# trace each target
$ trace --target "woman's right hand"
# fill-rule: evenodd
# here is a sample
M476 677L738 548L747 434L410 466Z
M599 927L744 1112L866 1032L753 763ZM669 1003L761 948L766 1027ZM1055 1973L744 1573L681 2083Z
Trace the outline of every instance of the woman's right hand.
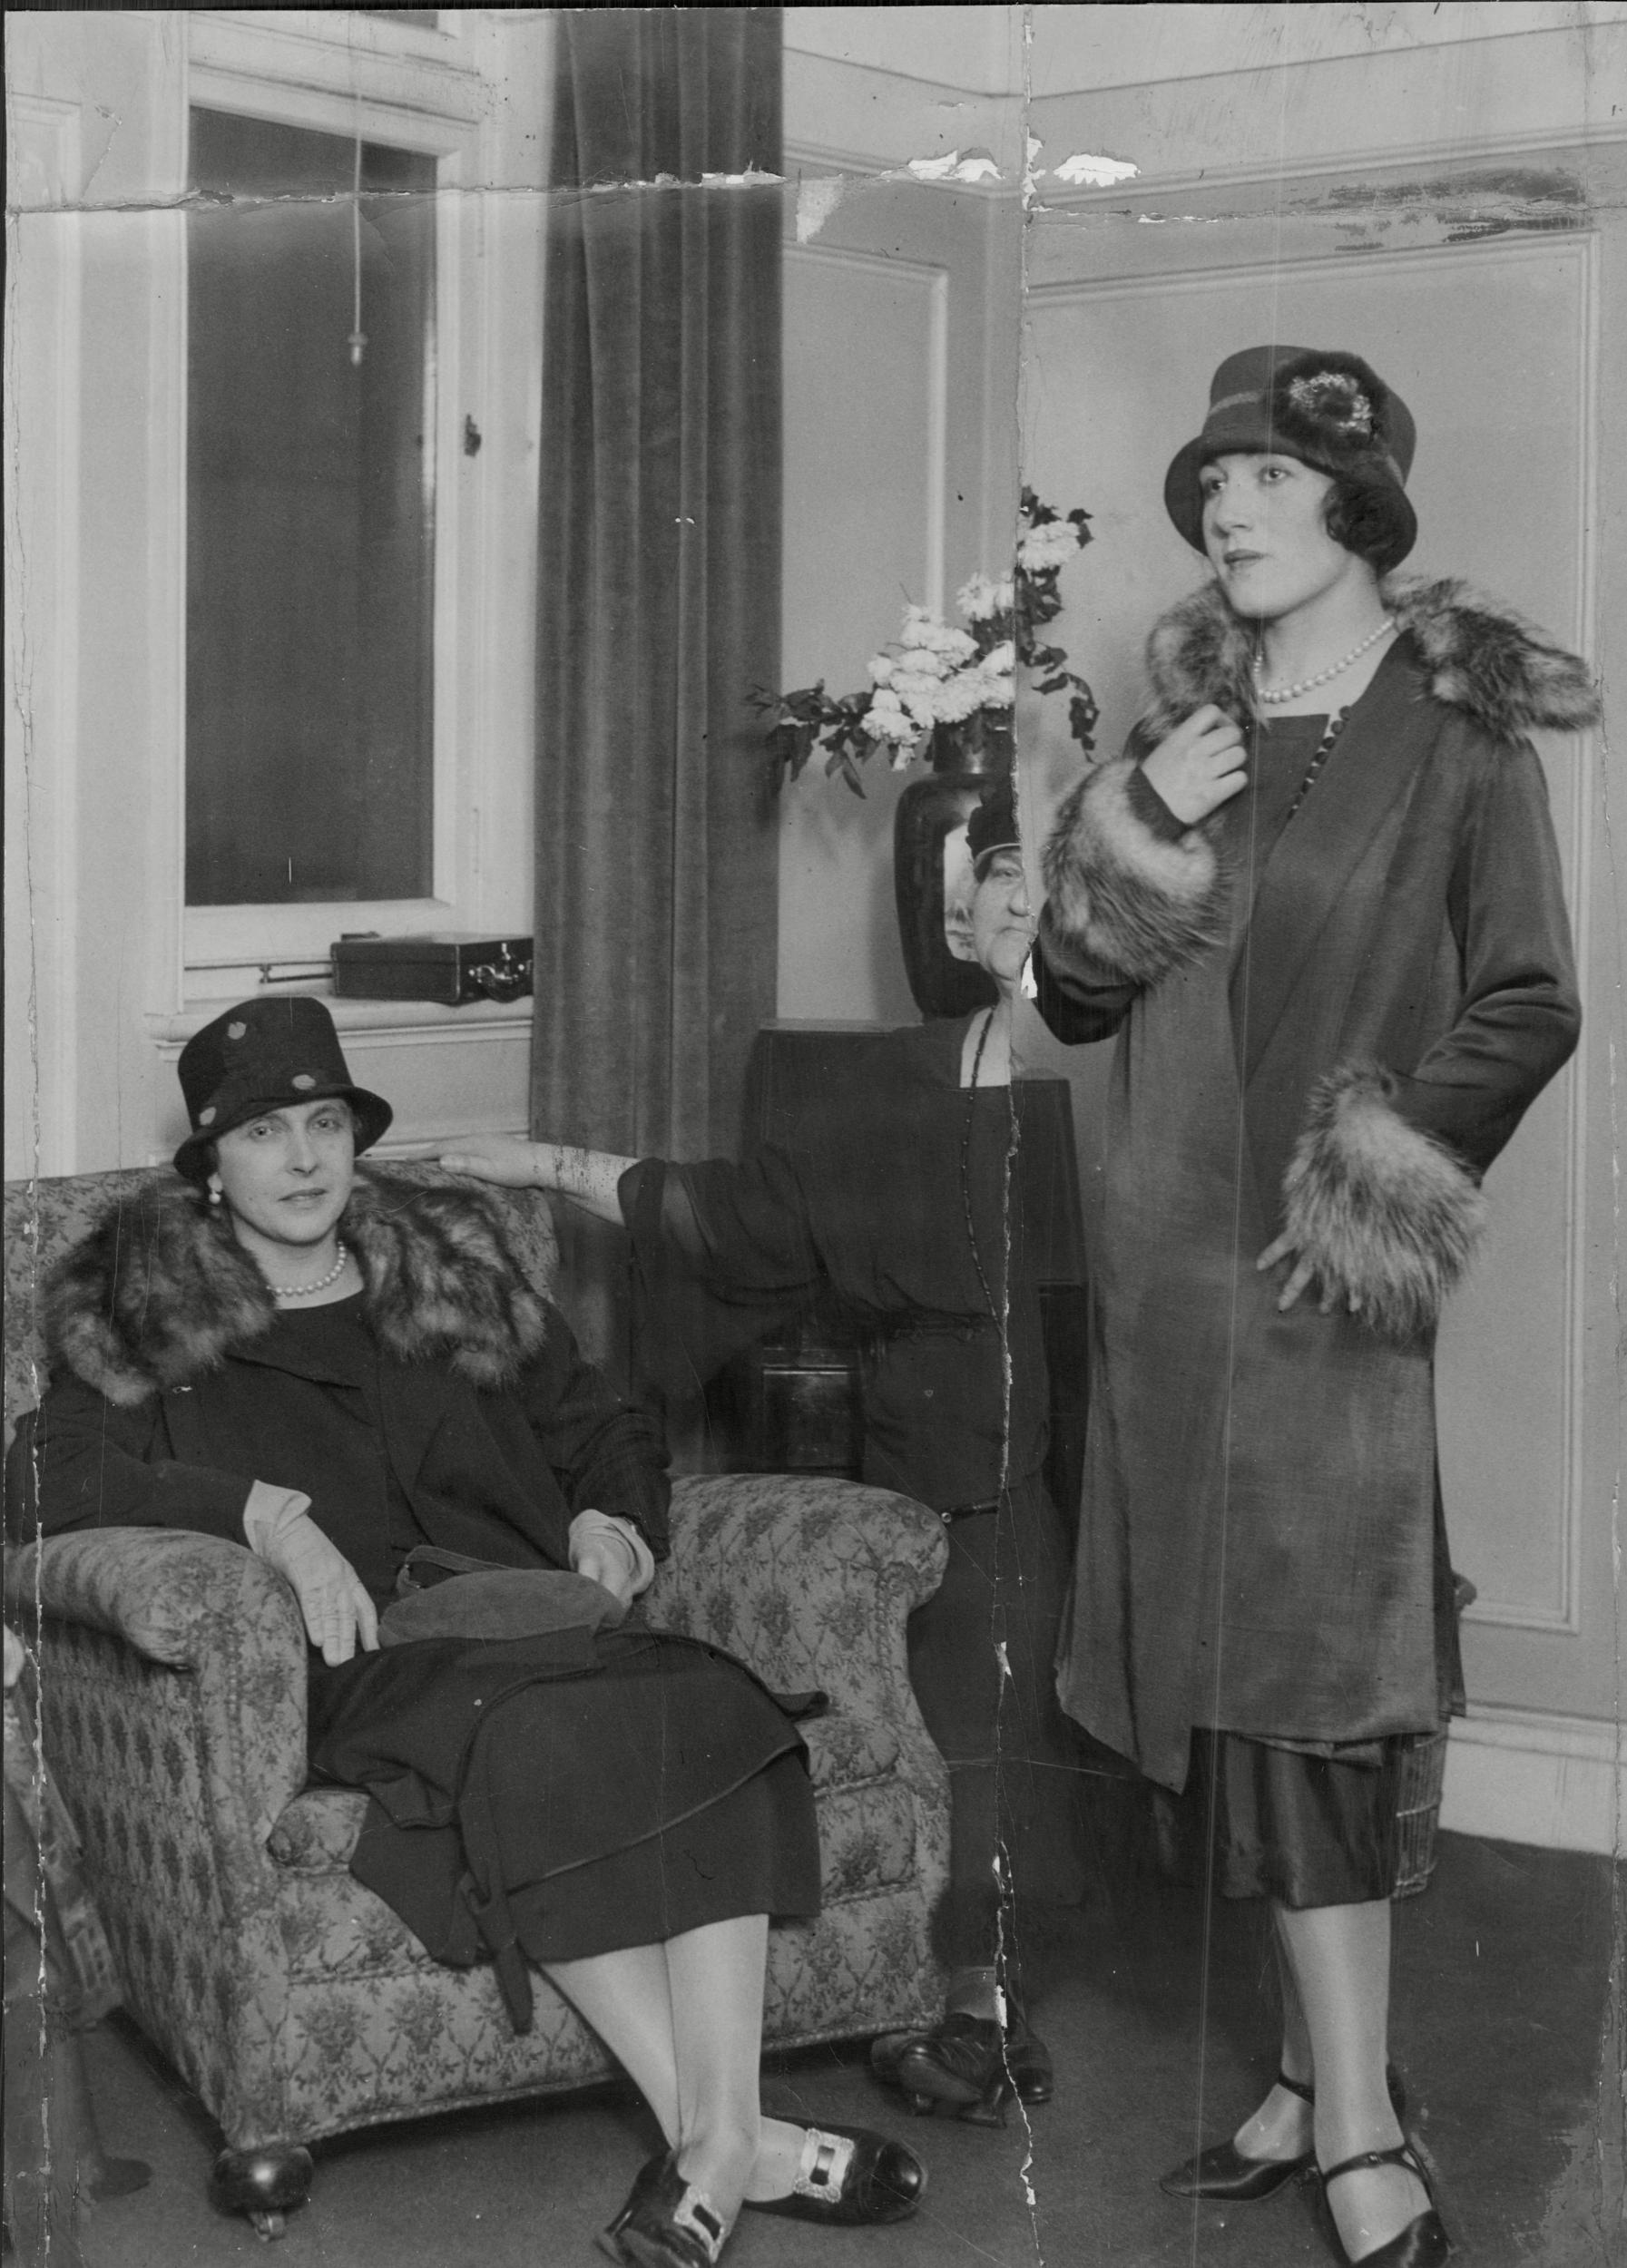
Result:
M1176 818L1188 827L1199 824L1246 786L1241 732L1236 722L1213 704L1205 704L1169 734L1143 762L1143 775Z
M364 1651L378 1647L377 1608L351 1564L309 1517L309 1499L301 1492L255 1481L245 1508L243 1526L251 1550L283 1575L295 1592L310 1642L319 1648L330 1667L350 1660L359 1642Z

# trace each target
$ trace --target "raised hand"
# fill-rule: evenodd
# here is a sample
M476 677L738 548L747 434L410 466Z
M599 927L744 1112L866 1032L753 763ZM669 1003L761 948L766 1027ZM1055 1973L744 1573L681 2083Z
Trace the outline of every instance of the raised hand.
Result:
M1197 825L1246 786L1241 729L1230 718L1212 704L1205 704L1180 725L1144 759L1143 775L1176 818L1190 826Z

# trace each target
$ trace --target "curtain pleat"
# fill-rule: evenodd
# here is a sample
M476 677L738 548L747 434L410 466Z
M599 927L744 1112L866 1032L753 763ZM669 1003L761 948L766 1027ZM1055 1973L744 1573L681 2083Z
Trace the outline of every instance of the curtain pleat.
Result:
M777 953L777 826L750 689L779 684L780 500L780 197L779 187L701 184L701 174L779 173L780 163L780 12L775 8L562 11L545 309L538 633L536 993L533 1131L630 1154L702 1155L736 1147L744 1064L758 1023L773 1012Z

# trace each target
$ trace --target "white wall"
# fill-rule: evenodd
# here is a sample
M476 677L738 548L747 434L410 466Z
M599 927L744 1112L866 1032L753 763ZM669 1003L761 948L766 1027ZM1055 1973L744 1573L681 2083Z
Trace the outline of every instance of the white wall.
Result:
M824 678L833 694L862 688L868 657L897 636L906 602L953 610L953 594L972 571L1009 557L1015 474L1020 214L1015 200L904 181L858 179L809 242L786 246L784 682L791 687ZM872 758L862 804L815 758L783 796L778 1007L781 1017L907 1022L916 1014L904 978L892 898L891 818L903 781Z

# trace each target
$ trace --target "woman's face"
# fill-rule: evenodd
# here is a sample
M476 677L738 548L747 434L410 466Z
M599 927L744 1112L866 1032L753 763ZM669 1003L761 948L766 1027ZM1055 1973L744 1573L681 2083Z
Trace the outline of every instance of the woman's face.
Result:
M1237 452L1213 459L1200 470L1205 547L1229 603L1238 614L1257 621L1277 621L1341 587L1373 576L1367 563L1333 540L1326 527L1326 501L1334 484L1328 476L1289 455Z
M248 1121L220 1137L209 1185L224 1198L240 1242L261 1258L273 1257L278 1251L319 1245L336 1227L352 1188L356 1135L349 1105L338 1098L288 1106Z
M969 909L971 955L1004 988L1016 984L1034 944L1036 929L1020 851L1012 847L994 852L975 888Z

